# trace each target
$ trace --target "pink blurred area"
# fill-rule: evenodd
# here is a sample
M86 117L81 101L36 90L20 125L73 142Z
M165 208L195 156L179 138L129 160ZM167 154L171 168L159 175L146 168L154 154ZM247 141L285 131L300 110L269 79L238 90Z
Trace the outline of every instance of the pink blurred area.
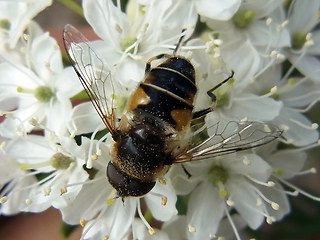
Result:
M78 227L67 239L61 236L60 232L62 225L61 216L59 211L53 208L51 208L43 212L35 214L23 213L19 214L15 216L0 216L0 239L3 240L68 240L73 240L80 239L82 227Z

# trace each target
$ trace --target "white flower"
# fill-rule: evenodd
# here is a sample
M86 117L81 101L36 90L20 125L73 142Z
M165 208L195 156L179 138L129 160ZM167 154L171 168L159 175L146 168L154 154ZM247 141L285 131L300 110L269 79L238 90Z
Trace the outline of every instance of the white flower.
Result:
M25 200L28 199L30 188L30 186L37 183L37 178L33 175L21 170L18 163L10 156L3 152L7 143L3 141L1 142L0 161L0 184L1 188L0 197L0 205L1 203L0 212L2 214L15 214L19 212L26 204Z
M273 122L284 130L283 136L287 142L296 146L306 146L315 142L319 139L319 134L317 130L318 124L312 122L302 113L306 112L320 100L320 93L319 84L315 84L307 78L294 77L287 79L281 77L281 65L276 65L263 73L251 86L255 88L257 92L264 92L269 91L269 95L280 103L281 109L278 116L272 120Z
M265 94L252 88L241 78L235 77L214 91L216 98L216 108L212 114L208 114L207 118L213 119L217 121L220 119L231 120L235 120L239 121L244 119L256 121L270 121L278 117L282 106L282 103L271 98L269 94ZM203 109L212 105L212 99L208 96L207 91L220 83L229 76L225 74L223 63L217 63L220 61L219 56L215 57L211 55L207 55L203 49L193 51L192 60L198 67L197 83L198 91L195 103L195 110ZM197 41L193 41L192 45L188 45L188 47L192 47L194 45L202 45Z
M142 219L136 218L135 218L132 225L132 239L147 240L168 240L173 238L169 238L167 233L164 231L159 230L161 229L156 229L154 234L152 235L147 231L145 226L141 220Z
M139 216L144 223L146 229L153 233L153 229L146 221L141 212L140 202L140 198L123 198L125 199L116 198L115 191L106 178L106 167L111 159L108 150L110 149L111 139L110 135L107 135L107 144L102 143L94 140L89 141L87 138L82 138L82 144L91 146L86 149L86 155L91 156L95 155L97 159L92 161L93 167L87 171L92 173L91 177L84 183L81 190L75 199L73 199L73 203L60 209L61 210L64 221L70 224L78 224L79 222L84 226L82 239L100 239L106 236L110 239L121 239L127 234L130 229L137 211ZM175 207L176 199L176 194L172 187L169 178L165 185L158 180L153 190L142 198L145 202L154 218L161 221L166 221L170 220L172 216L176 215L177 211ZM99 152L98 156L95 152ZM78 209L86 209L81 211ZM95 196L93 200L92 196Z
M0 132L4 135L10 136L17 131L23 133L28 132L35 127L28 121L34 119L57 133L64 134L66 131L66 123L70 120L71 106L70 98L82 90L78 79L72 68L63 68L60 50L55 40L50 37L48 33L45 33L37 36L31 35L29 39L25 42L25 51L22 57L26 60L23 64L4 57L5 62L0 64L0 102L11 100L15 100L16 106L12 109L1 109L3 114L7 114L7 118L0 126Z
M195 0L193 1L197 9L197 11L200 16L206 17L211 19L222 20L229 20L238 9L241 3L241 0L231 0L220 2L222 1L216 0L218 1L206 0Z
M188 239L205 239L217 233L221 219L225 216L229 214L230 208L235 208L241 216L251 228L255 229L259 227L265 218L269 216L266 210L266 205L261 200L260 193L256 186L257 182L265 185L271 174L271 169L269 165L258 156L254 154L243 153L231 154L225 157L221 157L197 163L191 163L185 166L191 176L184 184L190 184L194 186L193 181L197 182L197 186L192 192L188 204L187 219ZM179 192L179 186L183 185L182 181L186 181L186 179L176 177L177 174L171 174L174 185ZM245 163L250 162L250 164Z
M278 1L244 1L237 12L230 21L218 21L206 18L203 19L213 31L213 35L217 36L222 42L220 46L221 50L221 54L229 69L233 69L235 72L235 77L244 81L248 81L266 65L267 66L271 65L277 59L271 56L272 51L275 51L279 48L290 45L290 40L288 31L284 28L277 27L282 24L281 19L273 18L274 12L278 13L281 3ZM265 20L270 18L270 23Z
M130 88L134 87L143 79L145 64L148 59L158 54L172 52L167 46L173 46L178 42L182 29L187 28L187 33L190 37L196 22L196 13L185 4L184 1L172 2L168 0L160 1L153 1L145 6L140 5L134 1L129 1L127 14L123 13L119 6L114 6L112 1L97 1L87 0L83 2L84 13L87 20L93 28L96 33L102 38L103 42L97 43L102 56L110 66L117 64L117 73L116 78L126 86ZM176 17L176 11L179 11L179 18Z
M307 154L306 150L319 147L320 142L319 142L303 148L289 149L278 151L274 151L276 147L276 143L271 144L268 146L261 147L258 151L260 156L269 163L273 170L272 176L270 180L273 186L272 187L260 186L260 191L274 203L268 206L268 213L273 217L269 219L270 223L281 220L286 214L290 212L290 204L289 206L288 196L298 196L298 194L304 195L316 201L320 201L320 198L308 193L289 182L289 180L299 176L316 173L315 167L313 167L306 169Z
M85 163L83 150L71 139L67 137L56 137L49 133L48 136L29 135L17 138L13 140L7 145L6 150L7 154L19 165L20 171L24 171L26 176L39 178L37 182L24 187L28 192L24 199L19 200L25 202L18 210L25 211L40 212L52 206L59 208L70 204L77 195L82 186L80 184L73 186L76 183L85 181L88 177L88 173L81 168ZM18 195L20 190L9 192L8 201L16 201L15 198L19 199Z
M286 52L288 59L294 67L296 67L301 73L315 81L319 83L320 80L319 69L320 62L318 58L320 53L320 32L317 27L319 22L319 18L320 0L310 0L308 1L293 1L290 6L288 20L288 25L287 27L290 33L291 37L291 47Z
M33 17L34 17L41 11L52 4L52 0L2 0L0 3L0 10L1 8L0 17L0 52L5 51L7 47L13 49L16 45L18 40L23 34L23 32L30 22Z

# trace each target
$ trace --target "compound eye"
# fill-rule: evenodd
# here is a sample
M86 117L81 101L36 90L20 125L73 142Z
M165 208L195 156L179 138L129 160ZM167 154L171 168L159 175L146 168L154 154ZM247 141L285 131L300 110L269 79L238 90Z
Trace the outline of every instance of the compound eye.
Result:
M156 182L154 181L142 181L138 179L134 178L131 177L117 169L112 163L111 160L108 164L106 174L109 182L116 190L119 197L131 197L129 196L137 197L142 196L148 193L154 186Z

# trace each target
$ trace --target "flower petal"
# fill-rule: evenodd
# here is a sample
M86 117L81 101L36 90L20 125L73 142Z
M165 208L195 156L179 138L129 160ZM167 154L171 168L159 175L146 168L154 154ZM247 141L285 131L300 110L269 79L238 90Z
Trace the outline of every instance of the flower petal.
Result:
M220 221L224 215L224 198L220 197L217 188L213 187L209 182L203 182L197 187L191 195L189 201L187 218L187 222L190 227L188 234L188 239L196 240L197 239L208 239L210 234L215 234L218 229Z
M227 0L223 1L215 0L196 0L195 3L199 14L206 17L213 19L220 20L229 20L238 9L242 1L238 0Z
M149 209L154 217L158 220L163 221L167 221L177 214L178 212L176 208L176 204L177 198L176 194L173 188L169 179L168 178L165 185L162 184L157 181L155 186L150 193L145 196L145 200ZM162 203L162 197L166 197L166 202L164 206ZM154 192L157 195L153 195Z

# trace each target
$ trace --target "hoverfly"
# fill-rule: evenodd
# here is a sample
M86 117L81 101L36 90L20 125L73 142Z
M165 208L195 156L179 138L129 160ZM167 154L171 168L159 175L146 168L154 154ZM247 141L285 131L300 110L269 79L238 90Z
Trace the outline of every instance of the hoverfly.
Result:
M110 69L94 49L92 45L77 29L70 25L66 25L63 34L64 43L71 62L81 82L98 114L109 131L114 141L113 147L110 152L112 158L107 167L106 174L109 182L116 190L119 197L126 197L131 196L138 197L147 194L154 186L158 177L162 176L172 164L200 160L219 155L231 153L256 147L268 143L281 135L281 131L274 125L262 123L245 121L241 122L231 121L224 123L219 121L207 127L200 127L196 125L191 125L191 120L203 117L215 109L212 107L194 112L193 104L197 91L195 76L195 69L189 60L175 53L182 38L181 38L173 54L160 54L147 61L145 71L145 77L130 97L125 112L118 118L114 104L115 88L116 81L112 81L112 73ZM207 92L214 104L216 100L213 91L231 78L234 74ZM208 132L208 136L200 141L193 142L191 138L204 132ZM162 62L153 67L151 63L155 60Z

